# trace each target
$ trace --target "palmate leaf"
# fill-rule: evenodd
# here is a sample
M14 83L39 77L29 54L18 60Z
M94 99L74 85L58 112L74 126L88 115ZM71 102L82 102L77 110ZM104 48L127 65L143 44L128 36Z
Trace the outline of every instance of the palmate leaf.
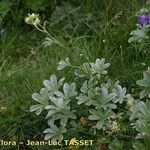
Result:
M143 98L147 96L147 94L150 99L150 68L149 66L148 70L143 73L143 77L144 76L142 80L138 80L136 83L141 86L145 88L140 94L140 98Z
M81 94L77 97L75 98L78 99L78 105L83 104L81 103L86 103L87 106L88 104L88 102L92 100L90 99L89 98L89 97L85 95ZM89 105L91 105L90 103Z
M84 62L86 63L82 63L84 64L80 66L80 69L76 69L74 72L75 75L79 77L86 77L91 75L91 67L89 63L88 62Z
M50 80L44 80L43 83L45 86L45 88L46 86L49 91L50 92L55 93L53 92L59 90L59 89L63 84L63 80L64 82L65 78L62 78L58 81L57 77L54 73L50 78Z
M30 112L34 112L35 110L36 114L36 115L40 115L44 108L44 106L40 104L36 105L32 105L30 108Z
M76 90L75 91L76 87L76 84L75 83L71 83L70 85L67 83L65 83L63 87L63 89L65 97L66 98L68 99L77 95L78 94Z
M62 86L64 78L63 78L58 81L57 82L57 77L54 75L53 74L50 78L50 82L49 80L44 80L44 84L46 87L41 89L39 93L33 93L32 95L32 99L37 102L41 104L31 106L30 109L31 112L35 111L38 116L45 108L45 107L49 105L49 100L50 102L49 98L52 96L53 96L55 90L57 90Z
M65 68L66 68L66 67L71 65L68 57L64 60L62 60L58 63L57 70L61 70Z
M137 131L144 135L147 134L149 134L150 132L149 133L150 114L150 101L148 100L147 99L146 103L142 101L138 100L134 102L136 103L130 108L130 110L132 113L130 116L130 121L133 120L131 121L135 120L136 122L132 124Z
M108 124L108 118L114 118L116 116L114 112L112 111L110 110L112 109L102 110L104 109L100 109L94 110L96 109L90 109L91 116L90 114L89 119L92 120L96 120L97 122L96 127L99 129L101 129L103 126Z
M88 106L92 105L94 102L96 98L97 93L96 89L94 92L90 90L87 92L87 95L81 94L77 97L75 98L78 99L78 103L77 101L78 105L79 105L83 103L84 103Z
M140 92L140 99L141 99L147 96L147 94L149 99L150 97L150 89L146 89L148 90L144 90Z
M63 134L67 132L66 128L62 126L59 127L59 129L56 125L52 124L51 124L50 128L47 128L46 131L45 129L43 133L47 133L46 134L44 138L45 140L49 140L49 139L62 141L63 139Z
M83 103L84 103L88 106L90 106L95 99L96 99L98 94L99 94L99 87L97 87L98 81L96 81L92 78L89 78L91 79L85 81L82 86L80 90L82 93L78 96L75 98L78 99L78 105L82 104Z
M63 114L63 111L68 110L70 110L70 105L69 107L68 102L66 102L61 98L50 97L50 99L53 103L55 105L48 105L44 108L48 110L48 113L46 117L47 118L51 117L52 115L58 113Z
M81 69L76 69L75 71L75 75L81 77L88 77L86 76L90 77L94 77L92 76L95 75L99 78L102 76L100 75L104 75L108 73L108 71L106 70L110 65L109 63L105 63L105 59L104 58L100 59L98 59L100 58L96 59L95 63L91 62L91 63L86 62L82 64L84 65L81 66Z
M124 100L126 93L126 88L124 87L122 88L119 84L115 86L117 87L116 88L112 90L112 91L116 93L117 94L116 98L112 101L115 103L119 102L121 104Z
M133 103L135 104L130 107L130 111L132 112L129 119L130 119L131 122L133 120L140 117L139 112L139 107L141 104L142 106L144 102L139 100L137 100Z
M67 122L69 118L72 119L76 119L76 116L74 112L75 112L74 110L70 110L71 108L70 104L69 103L70 101L62 99L63 98L50 97L50 99L53 104L47 106L44 108L48 110L47 116L46 114L46 119L50 118L49 119L50 121L48 122L55 122L56 120L60 120L60 124L64 126L68 125L67 124Z
M84 65L81 66L82 71L87 75L90 75L91 74L90 65L90 64L86 62L82 64Z
M32 99L37 102L43 105L44 106L48 105L49 103L49 97L51 96L51 92L50 94L47 88L42 88L40 92L38 93L33 93L32 95Z
M65 101L61 98L50 97L50 99L53 103L53 105L54 103L57 108L58 106L58 110L59 109L63 108L64 102ZM50 106L52 106L51 104Z
M132 36L128 39L128 43L136 42L136 41L140 43L141 41L145 39L149 39L149 35L148 37L147 33L149 30L147 26L145 25L142 26L142 25L137 24L137 29L132 31L131 31L130 35Z
M82 86L80 90L82 93L88 93L89 90L94 91L93 89L98 88L96 86L98 83L98 81L97 81L92 78L90 78L90 79L85 81Z
M138 80L136 83L141 86L145 87L149 87L150 89L150 68L149 66L148 70L143 73L144 78L142 80Z
M147 99L146 103L141 103L141 105L139 105L139 109L140 117L144 120L148 122L150 122L150 101L148 100Z
M109 63L105 63L105 59L103 57L100 61L100 59L96 59L95 63L90 63L91 67L91 70L93 74L98 74L99 76L103 74L107 74L108 72L106 69L111 65Z
M76 119L75 110L69 110L65 109L67 110L63 110L63 113L56 114L51 117L55 120L62 119L68 117L66 118Z
M108 92L107 88L103 87L101 89L102 93L100 93L97 99L98 100L93 101L93 103L91 103L95 106L96 110L98 108L102 108L106 110L108 107L112 109L116 109L117 107L116 103L115 105L113 101L116 97L118 95L115 93L108 93Z
M69 119L76 119L77 117L75 114L75 110L70 110L72 111L68 110L63 110L62 112L58 112L58 111L52 114L53 115L47 114L46 118L48 118L48 124L50 125L56 121L56 120L60 120L60 124L65 127L66 126ZM48 116L49 115L51 116Z
M74 120L72 120L70 121L71 129L69 130L77 132L78 131L79 132L84 130L84 128L80 122L79 121L77 122Z
M74 82L69 85L68 83L65 83L63 86L63 92L57 91L54 92L54 93L56 96L66 100L69 100L70 102L70 98L74 97L78 94L76 90L76 85Z

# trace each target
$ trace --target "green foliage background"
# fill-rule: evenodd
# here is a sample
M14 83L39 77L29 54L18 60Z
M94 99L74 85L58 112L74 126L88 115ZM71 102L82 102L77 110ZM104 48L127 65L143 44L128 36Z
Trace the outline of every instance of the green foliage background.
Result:
M105 58L111 65L109 72L112 79L115 80L120 80L122 86L127 88L127 92L133 94L134 98L138 98L141 88L136 83L137 80L142 79L142 72L147 69L150 63L150 53L149 48L150 42L149 40L141 44L137 43L134 45L128 43L129 33L135 28L136 20L135 13L145 4L144 0L137 4L137 1L125 0L42 0L1 0L0 3L0 84L0 108L5 106L6 110L0 110L0 139L21 141L25 141L28 139L38 140L44 137L42 133L47 126L44 115L38 117L35 115L30 113L29 109L32 104L31 97L32 93L39 91L42 86L42 81L45 79L49 79L50 75L55 74L60 78L66 76L68 82L72 82L74 78L72 70L67 69L62 71L61 73L56 70L56 65L61 60L69 57L73 64L79 65L86 61L94 61L98 58ZM24 23L24 19L28 13L32 13L32 12L40 14L42 20L48 20L47 30L66 47L64 48L56 45L52 45L49 47L43 47L42 43L45 36L31 26ZM125 149L129 149L132 148L133 140L136 135L136 133L131 126L128 126L128 122L123 122L124 134L120 136L120 141L111 136L107 142L112 142L109 147L116 149L124 145ZM88 132L78 134L75 130L70 133L70 136L76 136L84 138L84 139L89 137ZM24 145L13 148L20 150L35 149L44 150L45 148L27 147ZM7 149L14 149L11 147L1 147L2 150ZM100 135L101 139L105 139L107 135ZM86 109L81 109L80 113L85 113ZM80 131L83 128L79 126Z

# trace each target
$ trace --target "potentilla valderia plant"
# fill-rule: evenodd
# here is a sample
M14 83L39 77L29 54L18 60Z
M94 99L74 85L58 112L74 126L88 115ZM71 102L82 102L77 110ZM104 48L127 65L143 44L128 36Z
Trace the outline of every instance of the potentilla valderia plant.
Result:
M65 82L66 79L64 77L59 79L55 74L51 75L49 80L44 80L43 83L44 87L40 91L39 93L32 93L32 99L34 100L35 104L30 107L30 111L36 113L36 115L42 115L46 114L45 118L47 123L47 128L42 132L45 136L45 140L57 140L61 141L67 138L72 138L72 136L78 139L83 133L89 135L94 138L93 140L99 141L103 138L103 141L107 141L108 148L114 150L116 149L121 150L125 148L123 141L119 140L119 136L123 136L126 132L125 126L133 128L136 131L137 135L135 138L131 135L131 140L136 141L132 147L137 150L140 147L144 149L149 147L150 140L150 100L149 102L150 94L150 68L142 74L145 76L142 80L138 80L137 84L143 87L144 90L140 93L139 99L135 100L130 94L126 94L126 88L121 86L118 81L112 81L108 76L108 69L110 65L109 63L106 63L104 58L101 59L97 58L95 62L85 62L79 66L72 65L68 57L64 60L61 60L58 64L57 69L60 70L64 69L67 67L74 69L74 80L69 82ZM145 97L145 101L141 100Z
M106 63L104 58L100 59L99 58L94 62L86 62L79 66L75 66L71 64L69 58L64 59L66 60L61 60L58 64L57 70L61 70L67 67L70 67L74 69L75 78L73 82L65 82L65 78L58 79L58 78L55 74L51 75L49 80L44 80L43 82L44 86L39 93L33 93L32 98L36 104L30 107L30 111L34 112L38 115L42 114L43 111L47 113L45 117L47 121L48 128L44 132L45 136L45 140L53 139L62 141L65 135L73 129L75 129L75 132L87 132L97 136L104 133L110 136L122 132L121 125L122 115L123 117L124 113L121 108L126 102L126 88L121 86L118 81L115 82L108 78L108 69L110 65L109 63Z
M139 42L140 43L145 40L149 39L149 35L148 34L150 27L150 6L148 3L147 7L143 8L138 12L136 13L137 21L137 25L136 23L137 28L134 30L130 32L131 37L128 40L129 43L135 42Z

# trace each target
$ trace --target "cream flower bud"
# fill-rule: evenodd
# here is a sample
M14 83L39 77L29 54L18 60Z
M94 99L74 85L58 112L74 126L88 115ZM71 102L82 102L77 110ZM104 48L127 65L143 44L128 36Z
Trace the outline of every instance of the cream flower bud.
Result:
M36 26L39 24L40 24L40 22L39 15L37 14L31 13L33 14L27 14L29 15L25 18L25 22L28 24Z
M112 132L118 132L120 130L120 126L115 119L112 123L112 127L111 128Z

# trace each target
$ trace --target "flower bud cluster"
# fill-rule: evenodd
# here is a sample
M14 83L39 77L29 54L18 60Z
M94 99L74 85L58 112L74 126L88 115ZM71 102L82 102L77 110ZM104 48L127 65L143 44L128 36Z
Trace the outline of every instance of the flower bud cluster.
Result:
M27 14L29 15L25 18L25 22L28 24L36 26L40 24L41 20L40 22L39 15L37 14L31 13L33 14Z

